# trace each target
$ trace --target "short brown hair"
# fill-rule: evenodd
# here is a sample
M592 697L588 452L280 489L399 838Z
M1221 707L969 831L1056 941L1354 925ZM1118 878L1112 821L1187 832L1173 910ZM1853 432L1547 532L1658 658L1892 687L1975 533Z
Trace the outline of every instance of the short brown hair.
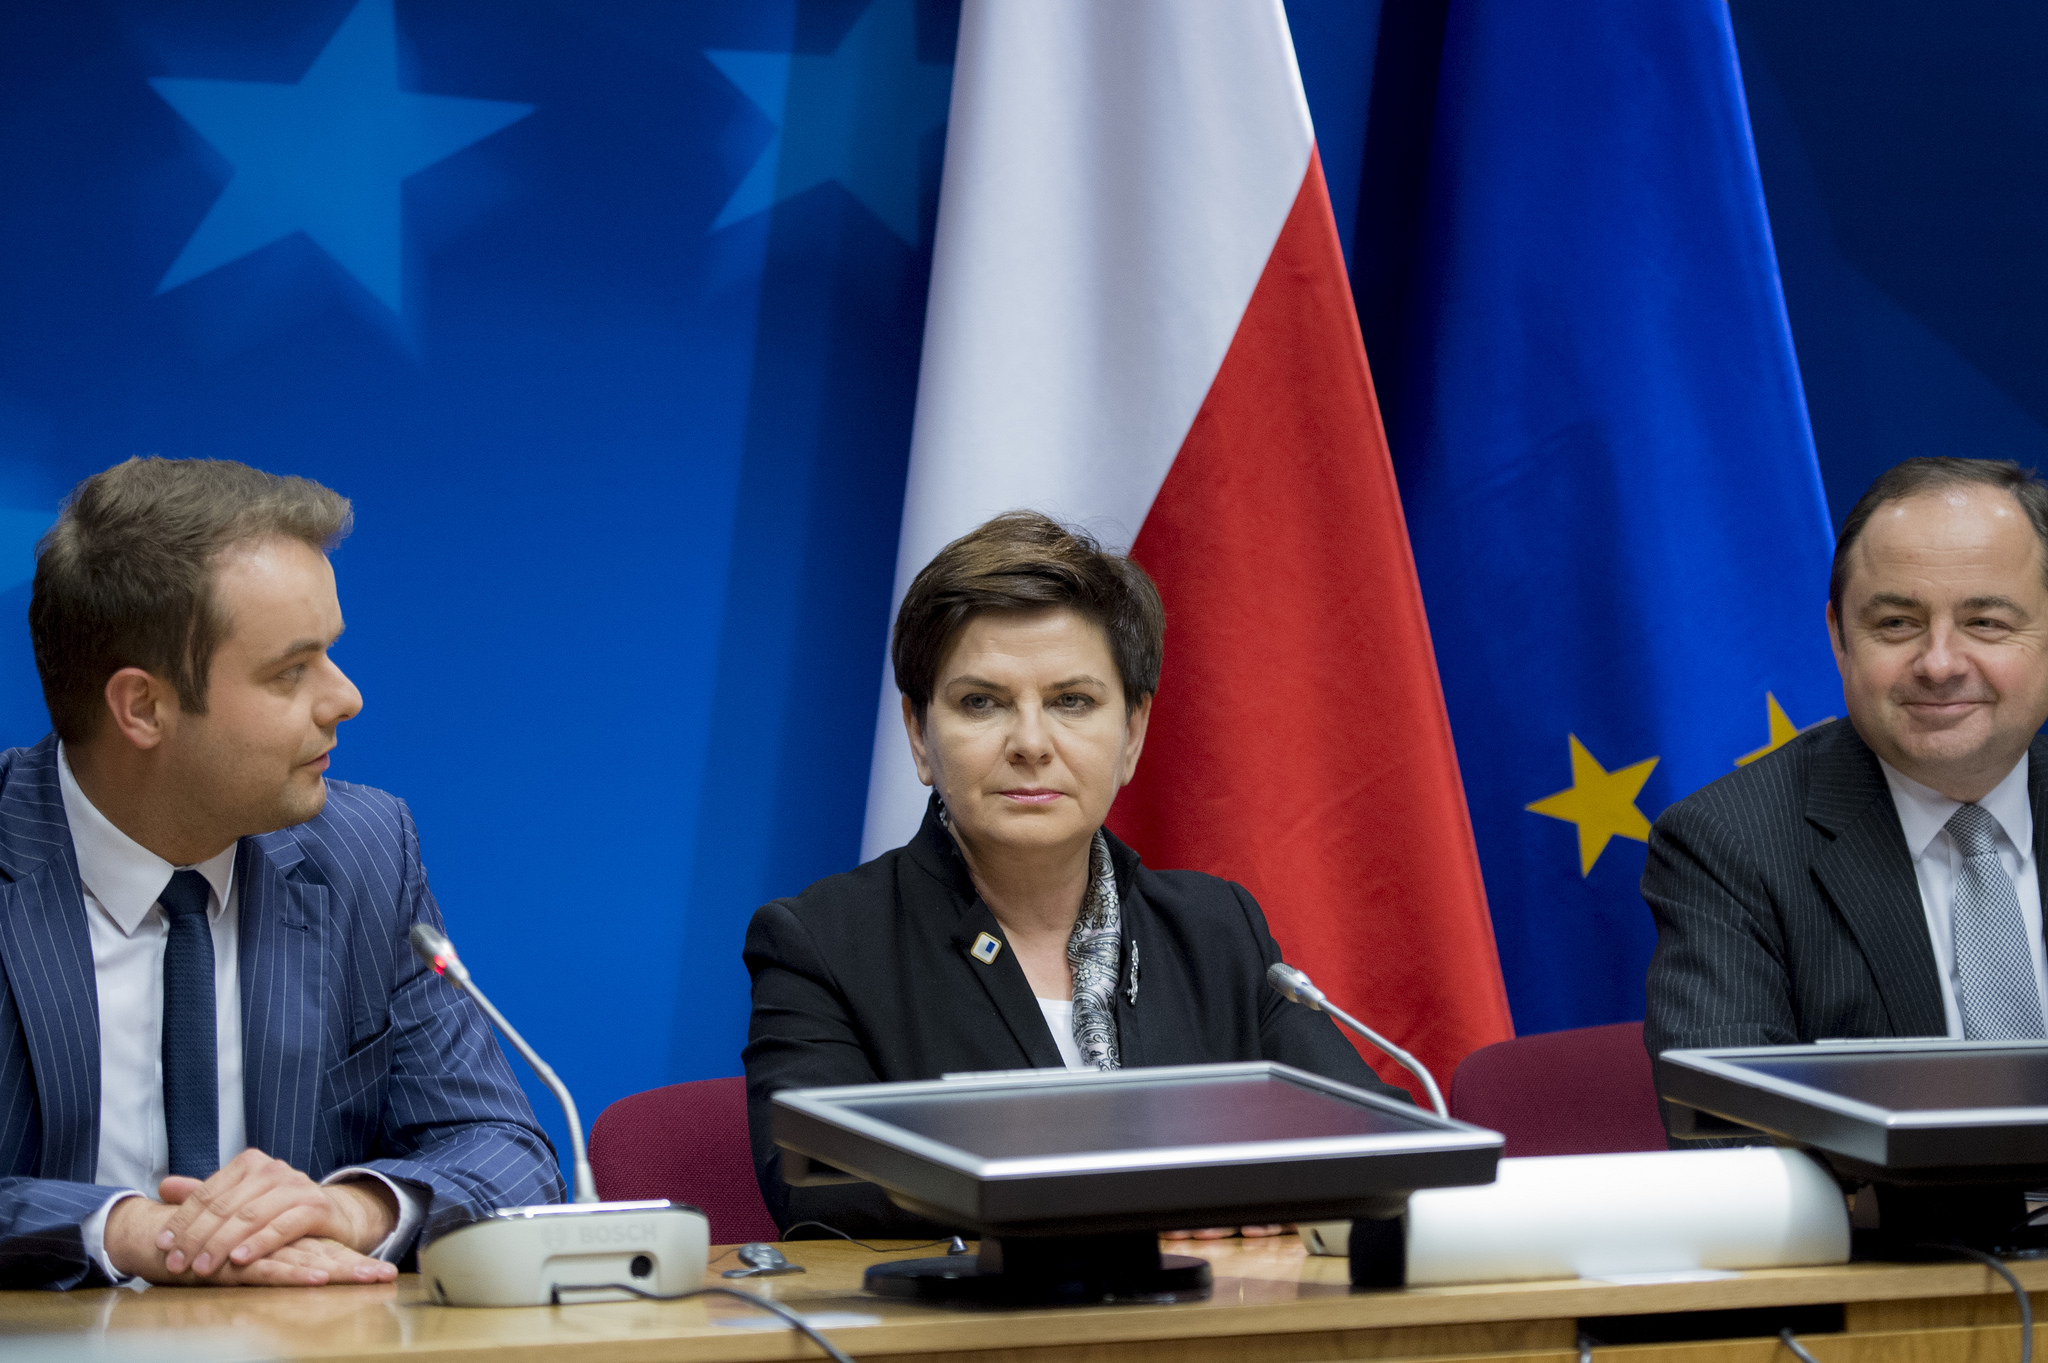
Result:
M1164 613L1159 593L1146 571L1130 558L1104 551L1095 539L1032 510L1002 514L946 546L914 579L896 616L891 658L897 687L910 701L921 724L934 693L938 670L951 643L972 619L987 612L1026 612L1066 607L1099 624L1106 634L1129 707L1156 693L1163 655Z
M311 480L267 474L236 461L134 458L82 481L67 500L56 523L40 542L28 616L35 659L52 725L61 740L77 745L92 737L104 712L104 687L116 670L134 666L172 683L184 711L204 714L210 661L229 627L214 598L214 564L222 552L239 543L274 537L297 539L326 552L347 535L353 512L349 500Z
M1835 546L1828 597L1840 630L1842 599L1849 571L1848 556L1874 514L1885 505L1936 489L1972 485L1993 487L2011 494L2026 514L2043 549L2044 577L2048 577L2048 485L2033 471L2008 460L1991 460L1938 456L1907 459L1881 474L1851 508Z

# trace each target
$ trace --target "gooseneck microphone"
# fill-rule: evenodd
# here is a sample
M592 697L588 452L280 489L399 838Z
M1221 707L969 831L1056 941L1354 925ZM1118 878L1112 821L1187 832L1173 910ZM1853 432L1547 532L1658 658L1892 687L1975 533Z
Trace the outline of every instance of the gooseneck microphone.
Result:
M572 1149L575 1185L573 1202L595 1204L598 1200L578 1110L567 1088L549 1066L510 1023L477 988L447 936L425 922L414 924L409 935L414 952L432 969L475 1000L492 1024L505 1036L561 1104L567 1120Z
M1325 1012L1373 1044L1421 1081L1434 1111L1441 1117L1448 1117L1447 1107L1437 1084L1428 1069L1411 1054L1333 1004L1305 973L1283 962L1276 962L1265 972L1268 983L1285 998L1308 1008Z
M476 986L446 935L431 925L417 922L410 930L409 941L419 958L453 987L469 995L557 1098L567 1119L572 1146L575 1191L572 1203L497 1208L421 1244L417 1261L431 1300L444 1305L500 1307L675 1296L700 1289L708 1258L709 1220L700 1210L666 1200L599 1202L578 1110L564 1083Z

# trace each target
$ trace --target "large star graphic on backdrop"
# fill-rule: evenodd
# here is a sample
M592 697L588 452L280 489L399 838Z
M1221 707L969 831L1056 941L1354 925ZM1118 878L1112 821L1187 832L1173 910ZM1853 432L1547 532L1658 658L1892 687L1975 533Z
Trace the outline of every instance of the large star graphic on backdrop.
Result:
M1525 806L1526 810L1576 824L1583 877L1587 876L1612 837L1619 836L1646 842L1652 828L1634 801L1660 759L1653 757L1610 772L1603 767L1574 735L1568 735L1573 786Z
M152 87L235 167L233 176L159 284L159 294L301 231L395 313L401 311L403 239L401 184L407 178L529 114L530 104L413 93L398 88L393 0L360 0L297 84L170 78L152 79Z
M873 0L831 55L708 49L704 55L778 127L713 224L714 231L819 185L836 180L907 244L919 243L921 141L946 120L952 68L917 60L914 0Z
M1734 765L1741 766L1747 765L1767 755L1788 743L1806 729L1831 722L1834 717L1828 716L1808 726L1795 725L1772 693L1766 692L1768 741L1765 745L1737 758Z

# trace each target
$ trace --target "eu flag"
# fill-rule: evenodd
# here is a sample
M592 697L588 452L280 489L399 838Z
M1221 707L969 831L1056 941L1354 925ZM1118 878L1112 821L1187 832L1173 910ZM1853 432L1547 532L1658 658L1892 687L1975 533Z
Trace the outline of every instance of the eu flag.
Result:
M1394 339L1373 351L1516 1023L1523 1033L1641 1017L1643 972L1655 934L1637 890L1650 823L1664 807L1842 708L1822 622L1832 538L1774 259L1726 7L1721 0L1576 0L1550 5L1455 0L1446 11L1426 154L1413 175L1420 206L1397 318L1368 322Z

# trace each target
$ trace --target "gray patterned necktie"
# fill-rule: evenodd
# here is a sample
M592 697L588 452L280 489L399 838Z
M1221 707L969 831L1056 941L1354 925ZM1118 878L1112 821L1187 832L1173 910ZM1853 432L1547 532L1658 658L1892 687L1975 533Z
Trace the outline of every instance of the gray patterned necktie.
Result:
M1951 917L1956 996L1965 1039L2043 1038L2043 1016L2025 927L2013 882L1997 856L1994 818L1977 804L1963 804L1945 825L1963 860L1954 884Z

